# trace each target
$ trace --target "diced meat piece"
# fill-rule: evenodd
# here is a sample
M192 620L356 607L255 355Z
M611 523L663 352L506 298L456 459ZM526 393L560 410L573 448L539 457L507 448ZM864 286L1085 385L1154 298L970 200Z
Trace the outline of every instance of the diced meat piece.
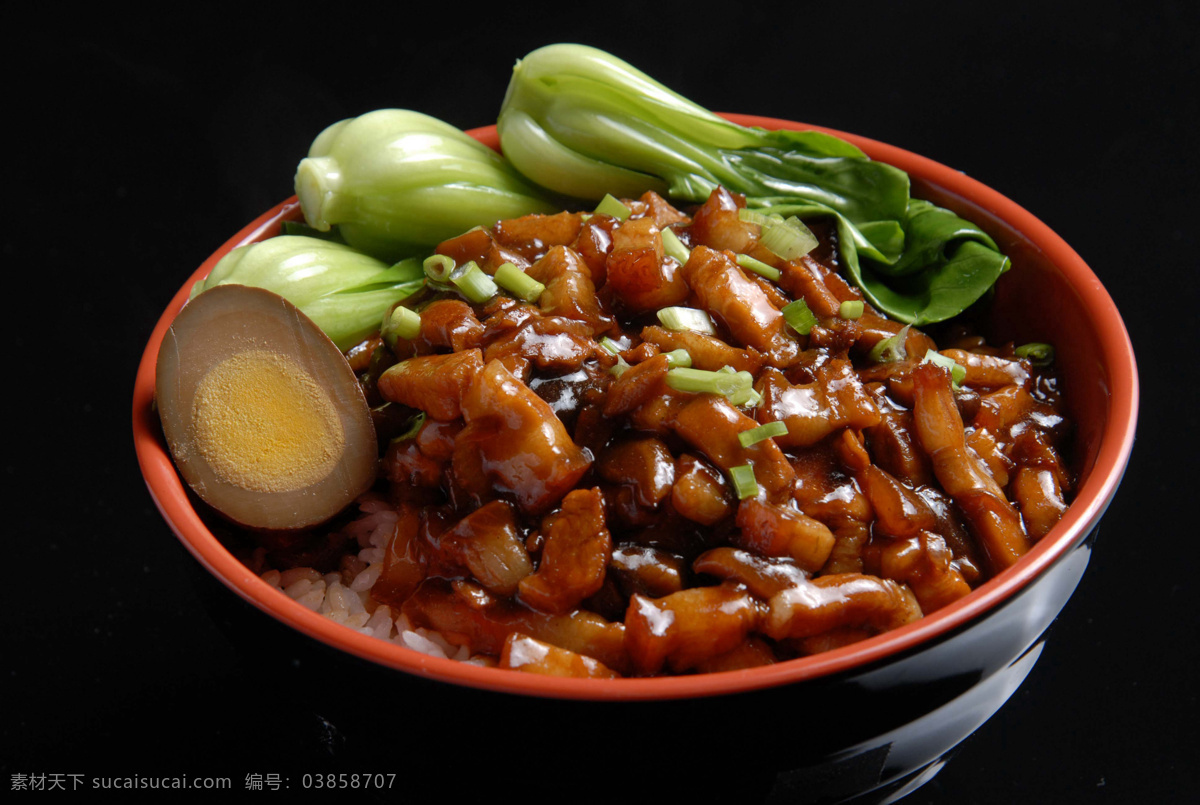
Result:
M558 372L576 371L595 354L596 348L589 324L558 316L535 316L524 318L519 325L487 341L483 353L484 363L500 359L515 375L514 366L531 363L540 369Z
M604 481L628 490L634 504L645 509L656 509L670 495L675 479L675 459L663 441L653 436L638 436L618 441L606 447L596 460L596 472Z
M769 557L732 547L723 546L708 550L693 560L692 569L697 573L709 575L725 581L735 582L746 587L756 597L765 600L784 590L804 584L810 575L789 558Z
M922 611L912 592L905 586L894 581L861 574L831 574L812 579L805 584L779 592L769 600L769 609L763 623L763 632L774 639L805 638L844 628L865 628L876 633L892 630L920 618Z
M1050 470L1033 467L1022 467L1017 471L1013 484L1013 494L1029 536L1036 540L1044 537L1061 518L1066 511L1067 505L1055 474Z
M1009 482L1009 475L1014 463L1004 453L1004 449L992 432L986 429L974 428L968 428L965 432L965 438L968 449L974 453L984 464L988 472L1002 489L1007 487Z
M1033 426L1022 429L1013 439L1012 458L1019 467L1034 467L1050 471L1053 475L1062 495L1068 495L1073 488L1073 478L1053 445L1054 435Z
M902 323L885 318L872 309L868 309L855 321L858 326L859 336L855 344L856 351L867 353L882 341L896 336L905 328ZM902 346L908 361L920 361L929 349L936 349L936 343L924 333L913 327L909 327Z
M813 445L835 431L844 428L868 428L879 424L881 416L875 402L862 385L849 361L834 358L816 369L816 379L812 384L793 385L776 369L766 369L761 377L764 401L758 410L759 422L782 421L788 428L788 433L775 438L781 446L792 448Z
M914 419L919 441L930 459L939 482L966 517L983 548L993 571L997 573L1015 563L1029 549L1029 542L1022 528L1020 516L979 460L966 446L963 424L954 400L949 372L936 364L923 363L913 370L915 400Z
M643 340L655 344L663 353L682 348L690 355L692 368L709 371L718 371L727 365L737 371L747 371L756 376L764 364L764 357L755 350L732 347L714 336L689 330L675 331L658 326L649 326L642 329L641 336Z
M498 222L492 229L493 236L498 243L521 254L530 261L536 261L554 247L569 245L577 238L583 223L582 213L564 212L554 214L531 214Z
M504 247L495 241L490 231L479 227L443 242L436 247L436 253L445 255L454 259L457 267L473 261L484 271L489 274L494 274L497 268L505 262L510 262L520 268L525 269L530 261L516 251Z
M454 440L462 425L460 420L443 422L427 417L413 438L393 441L387 446L382 463L383 474L391 482L397 484L410 484L431 489L440 485L444 471L449 464L452 456Z
M666 354L660 354L626 369L609 387L603 410L605 417L616 417L625 415L647 402L657 398L664 387L666 375L670 368Z
M598 489L576 489L566 495L559 510L543 519L541 532L543 543L540 561L536 572L522 579L519 585L520 600L532 608L547 612L561 614L576 608L582 601L600 590L612 550L611 536L606 526L603 497Z
M549 676L580 678L617 678L618 674L593 658L564 649L519 633L512 633L506 639L501 652L498 667Z
M734 513L736 502L730 485L723 475L704 460L683 453L676 461L676 479L671 491L671 505L679 514L695 522L705 525L713 525Z
M1032 380L1027 367L1017 360L1011 360L995 356L979 354L962 350L948 349L941 352L944 356L952 359L965 370L965 376L961 382L963 386L979 389L993 389L1011 385L1027 387Z
M541 312L546 315L559 316L586 323L594 335L602 334L614 326L614 319L604 311L598 299L590 270L579 254L564 246L554 246L527 270L527 275L543 284L545 288L538 301Z
M841 303L845 301L862 301L862 295L857 289L847 283L843 277L810 253L780 266L781 274L779 285L795 299L804 299L808 307L818 318L827 319L837 316Z
M691 224L691 219L661 196L653 191L646 191L639 199L646 207L643 216L652 219L658 227L663 228L675 224Z
M879 575L906 584L916 597L923 613L928 614L949 604L970 593L971 589L955 565L951 551L941 537L928 531L923 531L914 536L892 541L881 549L879 561Z
M613 245L612 231L620 223L618 219L605 215L599 214L593 216L581 229L574 242L568 245L582 258L589 269L595 289L603 287L607 280L607 261Z
M461 519L451 528L440 533L430 541L444 560L465 568L480 585L492 593L509 595L517 591L518 583L533 572L533 564L525 548L512 505L504 501L495 500L475 510Z
M782 314L778 308L774 307L762 289L746 277L727 253L701 246L692 249L689 259L683 268L683 276L700 306L706 311L741 344L753 348L766 355L775 365L784 365L795 357L799 350L798 342L789 334Z
M933 481L932 468L926 455L917 442L910 411L895 404L887 395L882 386L874 385L869 388L880 415L879 424L863 428L867 446L875 464L914 489L927 485Z
M760 603L744 589L733 585L723 584L713 587L690 588L656 600L635 594L632 598L625 618L626 646L634 668L638 674L645 676L657 674L666 667L677 673L689 670L740 645L747 635L757 627L762 615Z
M461 300L447 298L436 300L420 310L420 330L414 342L418 354L423 355L446 351L460 352L481 347L484 329L469 305Z
M550 509L575 485L592 464L591 458L576 445L549 405L496 361L491 361L480 372L463 397L462 412L466 426L456 439L455 468L459 465L459 450L469 450L478 456L478 472L488 479L498 492L512 496L526 514L540 514Z
M810 256L806 255L782 265L779 284L795 299L803 299L808 307L818 318L826 319L836 316L843 300L828 287L824 280L830 273L818 262Z
M790 507L761 502L753 498L744 500L739 504L736 520L739 530L730 538L734 545L766 556L791 558L800 568L813 572L820 570L828 560L834 544L834 537L829 528L822 523Z
M634 545L623 545L613 550L608 573L614 577L627 598L635 593L654 598L663 597L683 589L685 565L681 557L663 550L651 547Z
M646 312L680 304L688 298L689 290L678 262L664 255L660 229L651 218L632 218L623 222L612 231L613 243L606 262L606 289L617 297L623 307L632 312Z
M694 244L706 246L719 251L724 250L745 254L753 254L758 241L760 227L756 224L740 220L738 211L746 205L744 197L736 196L721 186L712 191L707 199L695 212L690 230Z
M464 352L413 357L392 366L381 375L378 381L378 389L385 399L422 410L432 418L443 421L455 420L460 416L463 396L483 367L482 353L477 349Z
M740 432L757 427L758 423L738 410L724 398L708 394L699 394L677 412L673 428L676 433L726 473L734 467L748 464L753 467L757 483L771 501L783 500L791 497L794 471L774 439L766 439L744 448L737 437Z
M766 641L751 634L732 650L698 663L695 670L700 673L714 673L740 670L770 665L778 661L774 651Z
M380 575L371 589L371 596L375 601L398 609L417 588L425 577L426 564L420 550L420 544L417 538L420 520L419 510L415 506L403 505L397 507L398 517L387 546Z
M1008 385L993 391L985 393L981 396L980 407L972 421L975 428L988 430L994 433L999 433L1021 420L1034 407L1034 399L1027 389L1019 385Z
M625 625L607 621L593 613L578 610L565 614L551 614L531 610L507 598L495 597L479 586L463 581L450 582L437 578L427 578L404 603L402 611L413 626L436 630L455 645L466 645L475 653L499 656L509 634L516 632L594 659L623 675L629 668L628 654L624 644Z

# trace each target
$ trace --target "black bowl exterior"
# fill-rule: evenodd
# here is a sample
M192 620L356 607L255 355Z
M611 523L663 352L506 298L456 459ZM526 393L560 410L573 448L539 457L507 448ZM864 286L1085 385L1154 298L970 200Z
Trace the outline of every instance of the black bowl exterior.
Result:
M1093 529L1030 585L967 626L912 651L854 671L743 694L667 701L597 702L535 698L470 688L404 674L335 650L279 623L236 597L195 562L194 582L206 607L273 699L293 703L296 729L311 731L311 754L297 758L293 776L345 768L406 769L422 794L434 795L450 782L476 791L518 784L540 791L561 791L575 802L648 801L656 795L680 800L791 803L886 802L911 791L931 778L957 746L999 710L1025 679L1040 655L1044 635L1078 585L1090 558Z

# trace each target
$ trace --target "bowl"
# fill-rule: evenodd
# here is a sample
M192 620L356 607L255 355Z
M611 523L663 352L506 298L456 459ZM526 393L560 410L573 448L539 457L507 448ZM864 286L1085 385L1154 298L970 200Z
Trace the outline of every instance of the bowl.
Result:
M694 676L606 680L551 678L466 664L429 656L360 634L318 615L269 586L239 562L210 530L174 467L153 407L155 361L164 334L193 287L230 249L278 234L282 222L302 217L294 197L263 214L230 239L196 270L167 307L151 336L138 371L132 402L135 449L149 492L172 531L197 561L198 576L236 640L255 646L260 656L278 640L317 658L315 664L401 690L405 715L436 723L447 710L489 714L490 722L525 725L524 740L537 741L543 726L575 731L585 724L628 727L633 742L654 736L654 757L685 761L695 744L666 737L751 732L753 749L721 739L722 752L739 772L708 771L700 790L711 794L722 782L776 801L890 801L914 789L934 775L951 751L1004 704L1036 662L1045 633L1073 592L1086 568L1097 524L1118 488L1133 445L1138 403L1138 383L1132 345L1112 299L1081 257L1042 222L1003 195L944 165L893 146L844 132L773 118L726 115L741 125L825 131L846 139L874 158L909 172L914 192L980 225L1012 259L1013 268L998 281L988 314L989 340L1054 343L1069 415L1076 425L1074 467L1079 479L1076 497L1061 521L1018 562L960 600L904 627L828 653L749 670ZM678 794L680 781L663 767L641 773L641 784ZM499 148L494 126L468 132L492 148Z

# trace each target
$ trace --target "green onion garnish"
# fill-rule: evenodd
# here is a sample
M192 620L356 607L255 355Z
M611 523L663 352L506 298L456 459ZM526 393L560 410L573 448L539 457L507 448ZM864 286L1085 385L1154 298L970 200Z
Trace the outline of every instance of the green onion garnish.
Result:
M782 310L786 323L794 330L801 335L808 335L818 322L816 315L811 311L803 299L798 299L784 306Z
M411 340L417 337L420 331L421 323L420 314L406 307L397 304L381 328L381 335L388 347L394 347L398 339Z
M474 303L482 303L494 297L498 291L498 287L494 280L481 270L474 261L470 261L452 276L450 280L467 299Z
M754 272L773 281L778 281L782 273L777 269L748 255L742 254L738 254L736 260L737 264L744 269Z
M868 357L872 361L878 363L890 363L903 361L907 359L907 353L905 345L910 325L905 325L898 333L877 343L870 351Z
M849 300L841 303L839 307L838 316L843 319L854 320L859 318L863 315L864 309L864 303L860 300Z
M669 367L674 368L690 368L692 365L692 360L690 354L684 349L680 348L666 353Z
M598 342L601 347L614 356L619 354L622 350L621 346L609 337L605 336Z
M690 251L682 242L672 228L668 227L661 230L661 236L665 254L675 259L681 264L686 264L690 256Z
M596 207L594 211L596 213L609 215L620 220L625 220L630 216L632 212L630 208L610 194L606 194Z
M794 260L810 252L818 245L819 241L807 226L796 216L790 216L785 220L779 220L777 216L764 215L760 212L744 209L738 212L741 220L757 223L761 226L760 244L785 261Z
M752 465L748 464L730 468L729 474L739 501L757 496L759 489Z
M426 420L427 416L424 412L420 412L409 420L408 425L405 431L389 440L389 444L393 444L414 438L420 430Z
M1050 344L1038 342L1032 342L1015 348L1015 354L1019 357L1028 359L1035 365L1044 366L1053 363L1055 355L1054 347Z
M921 363L933 363L949 370L951 374L952 382L955 387L958 387L965 378L966 374L966 369L952 359L937 352L929 348Z
M667 385L675 390L693 393L710 393L726 397L752 390L753 377L749 372L723 371L712 371L681 367L668 370L666 378Z
M668 307L657 310L657 316L659 320L666 329L677 331L689 330L712 335L716 335L716 328L708 314L704 311L698 309L685 307Z
M786 435L789 429L783 421L773 421L742 432L738 434L739 441L743 447L748 447L770 438Z
M441 283L445 283L450 281L451 275L455 268L455 261L447 255L438 254L434 254L424 260L423 265L424 272L430 280Z
M505 262L497 269L493 278L496 284L523 300L531 303L537 301L540 296L545 289L545 285L530 277L520 269L510 262Z
M609 368L609 373L618 378L632 367L621 357L617 355L617 363L613 366Z

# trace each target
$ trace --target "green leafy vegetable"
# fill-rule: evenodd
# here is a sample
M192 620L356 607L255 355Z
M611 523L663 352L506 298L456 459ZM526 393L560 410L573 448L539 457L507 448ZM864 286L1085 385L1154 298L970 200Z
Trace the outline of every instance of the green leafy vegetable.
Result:
M788 218L835 218L840 256L850 277L874 306L902 322L921 326L956 316L983 296L1010 264L985 232L949 211L910 196L909 176L900 169L871 160L856 146L825 133L743 127L722 119L603 50L572 44L555 44L535 50L516 64L497 123L503 151L514 167L532 181L560 194L594 200L608 193L632 198L650 189L683 202L702 202L718 184L747 197L748 206Z
M335 226L346 243L388 262L432 249L437 243L480 225L489 226L502 219L556 211L562 207L521 177L503 157L454 127L435 118L408 110L382 109L335 123L320 133L297 168L295 186L307 224L325 233Z
M393 304L407 297L422 286L425 278L420 259L412 258L390 265L338 242L295 235L282 235L235 249L219 261L207 278L193 288L191 296L221 284L234 284L260 287L282 296L301 310L343 351L366 338L378 329L383 316Z

